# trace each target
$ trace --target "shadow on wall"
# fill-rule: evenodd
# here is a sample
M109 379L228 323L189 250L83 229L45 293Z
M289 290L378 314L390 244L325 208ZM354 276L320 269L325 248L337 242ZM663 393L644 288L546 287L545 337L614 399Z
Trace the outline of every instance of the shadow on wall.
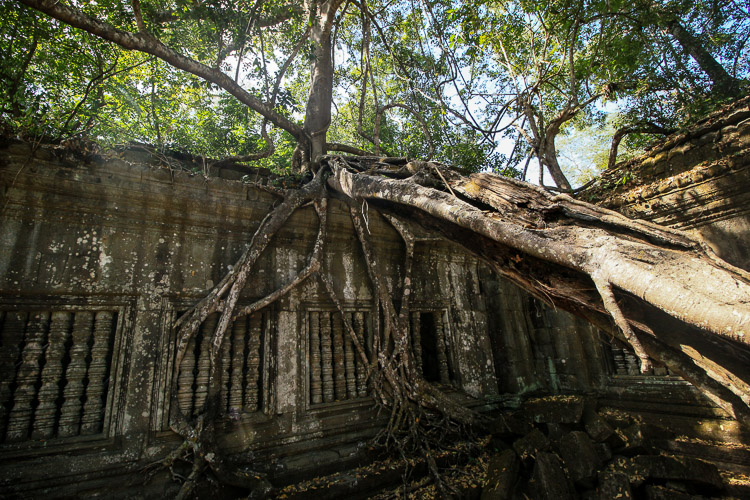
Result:
M740 218L736 218L718 221L710 225L702 226L697 229L706 242L716 253L720 258L733 265L741 268L745 270L750 271L750 227L750 220L745 217Z

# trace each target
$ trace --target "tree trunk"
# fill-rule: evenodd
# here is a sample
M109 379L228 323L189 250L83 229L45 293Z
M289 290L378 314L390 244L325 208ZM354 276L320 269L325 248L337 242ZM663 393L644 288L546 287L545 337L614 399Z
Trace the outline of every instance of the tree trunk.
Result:
M331 31L336 12L340 4L340 0L328 0L321 3L312 2L308 8L313 15L313 24L310 35L310 40L313 46L313 58L311 70L311 78L310 91L306 108L303 130L306 137L309 142L309 159L315 161L326 152L326 134L331 122L331 109L333 97L333 74L334 70L332 52Z
M677 19L672 18L665 22L666 27L670 34L676 39L683 49L688 54L697 62L700 67L709 77L714 84L712 90L726 97L737 97L740 93L739 82L728 73L703 46L697 38L684 27L680 23Z
M572 191L572 187L562 171L558 161L556 148L554 140L556 137L548 132L545 135L545 140L540 149L540 154L543 166L546 166L558 188L567 192ZM556 134L557 130L553 133Z

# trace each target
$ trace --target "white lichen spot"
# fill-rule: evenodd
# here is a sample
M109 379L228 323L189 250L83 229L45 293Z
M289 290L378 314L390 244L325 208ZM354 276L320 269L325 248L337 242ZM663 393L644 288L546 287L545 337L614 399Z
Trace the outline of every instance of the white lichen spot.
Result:
M101 271L106 271L107 266L111 263L112 263L113 259L112 257L107 255L104 248L102 247L99 253L99 267L103 270Z

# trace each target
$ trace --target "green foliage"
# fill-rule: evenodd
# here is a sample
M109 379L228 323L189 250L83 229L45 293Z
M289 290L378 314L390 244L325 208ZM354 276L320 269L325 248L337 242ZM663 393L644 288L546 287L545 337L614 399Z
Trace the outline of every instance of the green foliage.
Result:
M332 122L326 139L375 152L373 140L377 134L382 153L422 159L429 155L467 171L489 170L516 177L531 155L557 155L554 141L582 144L595 138L597 155L576 155L583 176L596 174L614 126L601 103L618 101L617 126L646 121L671 128L699 118L728 98L713 91L714 82L667 27L676 20L735 80L746 81L749 71L750 8L746 0L627 2L620 0L470 0L460 3L438 0L419 2L373 0L365 3L342 3L330 28L335 61ZM39 14L12 0L0 2L0 121L4 133L54 142L82 135L106 144L144 142L214 158L248 155L266 149L262 118L224 90L150 55L129 51ZM310 95L311 68L317 64L310 28L320 17L320 12L284 0L226 2L222 0L141 0L141 8L148 33L178 53L224 73L255 99L268 103L275 113L302 127ZM115 28L135 33L139 30L131 2L122 0L71 3ZM299 137L268 126L275 154L257 163L279 171L288 170ZM627 147L641 148L651 136L627 136ZM512 151L500 151L499 144L513 143Z

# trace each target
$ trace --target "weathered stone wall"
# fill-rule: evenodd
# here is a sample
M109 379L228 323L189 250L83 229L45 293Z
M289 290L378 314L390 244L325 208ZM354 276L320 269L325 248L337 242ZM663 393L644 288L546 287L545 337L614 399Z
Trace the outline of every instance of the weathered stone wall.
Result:
M643 156L619 165L616 169L604 173L600 181L592 188L581 194L582 199L598 202L604 206L617 210L630 217L643 219L681 229L697 231L723 259L739 267L750 270L750 192L747 188L750 178L750 97L738 101L728 108L721 110L687 130L675 134Z
M20 494L65 496L111 490L114 481L123 492L141 489L140 467L170 451L178 442L167 426L170 383L177 377L179 405L188 412L207 396L207 335L216 319L208 317L179 370L174 367L173 322L178 315L206 294L238 258L258 225L277 200L275 196L239 180L243 173L223 169L206 177L153 164L153 159L131 150L118 157L83 159L60 158L53 149L11 143L0 150L0 318L2 322L0 355L0 491ZM309 280L282 299L253 316L236 321L224 350L222 446L231 451L252 450L258 467L282 482L357 458L359 442L365 442L383 423L373 412L358 365L341 330L341 318L317 281ZM411 325L433 357L424 369L454 397L479 408L501 405L507 396L532 391L589 391L603 386L615 369L597 331L566 314L547 309L458 247L415 228L419 236L415 254ZM330 207L325 269L330 273L356 328L367 338L375 326L372 294L362 256L345 206L334 199ZM297 211L261 257L241 300L248 303L288 283L307 262L319 224L310 206ZM398 297L405 249L397 233L380 215L373 211L367 213L379 264ZM254 171L249 178L261 183L270 181L268 172ZM151 482L150 495L170 484Z

